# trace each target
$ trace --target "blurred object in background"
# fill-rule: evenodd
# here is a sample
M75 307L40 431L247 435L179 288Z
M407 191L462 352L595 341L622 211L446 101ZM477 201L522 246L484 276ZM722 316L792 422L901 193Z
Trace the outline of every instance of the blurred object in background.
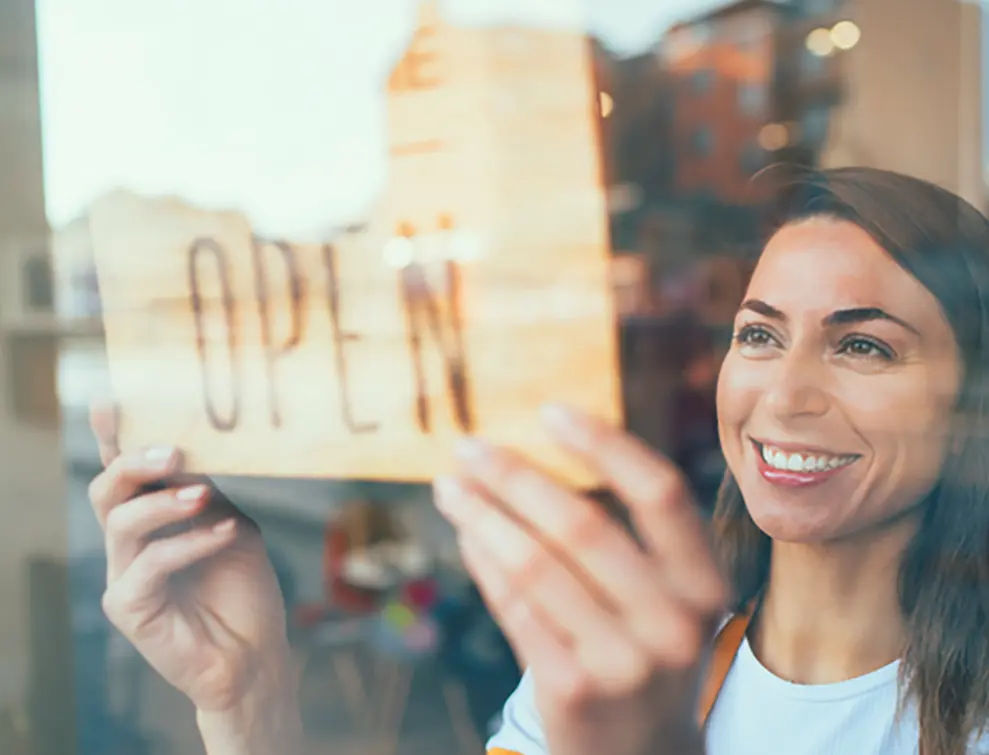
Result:
M642 254L617 254L613 258L611 272L616 311L621 318L651 314L654 308L654 289L649 261Z
M985 211L987 198L982 166L985 160L983 110L984 86L983 39L985 10L980 3L955 0L849 0L807 36L808 58L821 57L840 67L841 100L832 112L830 128L821 160L822 166L865 165L899 171L943 185Z

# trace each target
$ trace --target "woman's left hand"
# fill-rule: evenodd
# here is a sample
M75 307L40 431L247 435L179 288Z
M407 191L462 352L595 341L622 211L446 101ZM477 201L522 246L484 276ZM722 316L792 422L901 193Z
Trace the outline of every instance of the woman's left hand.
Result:
M701 658L729 595L713 552L707 527L694 506L679 470L628 435L578 414L558 408L547 412L546 422L560 443L595 468L626 504L645 546L640 546L594 502L559 485L511 453L471 440L462 445L459 475L436 482L437 505L457 529L463 558L503 630L533 676L537 704L551 755L687 755L704 752L695 713Z

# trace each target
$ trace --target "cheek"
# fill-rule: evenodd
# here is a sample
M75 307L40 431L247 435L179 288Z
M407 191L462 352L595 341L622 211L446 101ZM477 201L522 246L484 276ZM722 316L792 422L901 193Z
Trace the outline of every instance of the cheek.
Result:
M897 445L913 452L939 447L944 444L953 408L953 394L924 376L867 377L852 375L838 382L835 397L849 422L862 434L879 446Z
M765 384L765 379L759 375L760 371L755 363L740 358L734 353L729 353L723 362L717 385L717 408L719 429L723 449L730 463L732 458L740 449L739 432L757 404Z
M897 489L908 498L925 492L936 481L946 452L953 402L944 390L931 390L929 385L914 381L880 380L867 385L844 386L839 399L844 415L855 430L871 448L874 455L875 473L882 485Z

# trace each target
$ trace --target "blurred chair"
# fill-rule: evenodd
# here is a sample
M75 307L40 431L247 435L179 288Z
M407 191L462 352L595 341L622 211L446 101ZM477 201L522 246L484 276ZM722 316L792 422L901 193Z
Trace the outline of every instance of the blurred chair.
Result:
M446 717L458 746L457 752L469 755L483 752L483 745L472 716L469 701L458 650L461 633L450 619L458 613L449 609L456 601L439 599L435 582L431 580L418 580L403 586L400 597L384 610L372 636L375 658L372 694L374 718L369 721L369 729L375 734L373 755L393 755L397 752L414 677L422 667L431 667L438 672L442 700Z
M323 568L324 602L297 606L291 611L290 632L304 676L318 656L327 657L334 684L338 685L357 734L364 740L360 752L367 755L393 755L397 752L415 675L425 664L438 668L444 708L461 752L473 755L484 750L472 718L463 681L451 672L445 659L450 655L444 646L445 630L429 613L437 597L430 579L415 579L429 570L427 561L388 515L386 508L358 501L344 507L340 515L327 522L323 542Z
M303 604L289 604L289 634L304 680L314 658L326 655L352 720L360 725L370 717L368 692L360 666L360 652L365 643L368 624L373 618L376 604L373 593L347 584L343 579L343 563L349 551L360 546L367 534L364 525L353 513L361 504L353 503L346 506L340 516L329 520L324 528L322 572L324 590L322 602Z

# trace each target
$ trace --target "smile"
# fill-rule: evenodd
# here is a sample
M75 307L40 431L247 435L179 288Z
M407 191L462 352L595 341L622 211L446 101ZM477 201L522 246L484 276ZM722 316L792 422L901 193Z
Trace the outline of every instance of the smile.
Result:
M763 443L752 440L759 457L760 472L767 481L786 486L801 486L815 484L829 479L862 457L857 454L834 454L811 449L795 450L784 449L768 443Z

